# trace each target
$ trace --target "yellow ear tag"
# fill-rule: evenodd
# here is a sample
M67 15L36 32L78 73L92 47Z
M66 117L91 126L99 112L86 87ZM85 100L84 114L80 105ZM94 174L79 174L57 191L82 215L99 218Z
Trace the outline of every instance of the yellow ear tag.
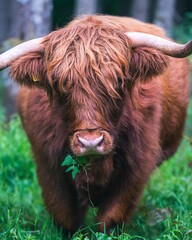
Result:
M40 79L36 76L32 74L32 79L34 82L38 82L39 80Z

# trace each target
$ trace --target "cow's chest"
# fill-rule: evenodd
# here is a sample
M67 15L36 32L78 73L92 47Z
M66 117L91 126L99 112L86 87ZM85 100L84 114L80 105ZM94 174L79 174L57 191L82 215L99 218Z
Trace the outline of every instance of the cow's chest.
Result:
M97 162L95 161L91 162L91 163L87 169L81 169L80 173L77 174L75 181L76 188L80 197L82 197L86 198L90 201L91 200L94 204L98 205L100 200L101 201L106 192L111 186L111 179L113 179L116 170L114 169L113 162L112 158L105 158L107 159L103 159L103 162L100 158Z

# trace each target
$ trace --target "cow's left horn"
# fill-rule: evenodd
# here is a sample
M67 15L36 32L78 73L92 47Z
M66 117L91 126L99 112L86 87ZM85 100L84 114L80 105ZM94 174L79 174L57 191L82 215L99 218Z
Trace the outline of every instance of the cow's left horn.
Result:
M20 57L27 54L27 53L34 52L42 52L44 48L42 43L43 43L44 38L42 37L43 38L39 38L27 41L16 46L7 51L0 55L0 70L2 70L10 66L12 62L13 62Z
M145 47L143 46L154 48L161 51L165 54L170 56L178 58L182 58L186 57L192 53L192 40L185 44L179 44L163 38L153 35L144 33L136 32L126 32L125 34L127 35L132 42L132 46L135 47Z

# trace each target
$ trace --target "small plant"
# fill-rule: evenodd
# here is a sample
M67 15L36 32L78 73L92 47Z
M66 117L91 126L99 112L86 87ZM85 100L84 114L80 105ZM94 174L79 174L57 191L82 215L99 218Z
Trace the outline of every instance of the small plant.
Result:
M89 179L87 171L88 167L89 166L88 161L85 156L76 156L75 159L70 155L67 155L61 165L67 167L66 171L64 172L72 172L72 176L73 180L75 179L76 175L80 172L79 168L82 168L86 176L87 188L88 195L89 201L91 205L93 208L93 212L96 217L96 209L91 199L89 185Z
M84 171L86 166L87 166L88 162L86 158L87 157L81 156L76 156L75 159L70 155L67 155L61 165L62 166L63 166L67 167L66 172L70 172L71 170L72 174L72 178L75 179L76 175L80 172L79 168L82 167L83 167Z

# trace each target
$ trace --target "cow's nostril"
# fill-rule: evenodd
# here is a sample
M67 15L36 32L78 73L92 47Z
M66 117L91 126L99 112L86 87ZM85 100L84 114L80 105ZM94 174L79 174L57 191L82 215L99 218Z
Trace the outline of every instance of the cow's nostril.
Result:
M102 135L98 137L93 139L89 139L80 137L78 137L78 142L79 140L80 145L88 149L92 149L96 148L101 145L104 140L104 139L103 135Z
M99 147L102 146L102 145L104 141L104 136L100 142L99 142L97 146Z
M81 147L85 147L81 140L80 140L78 136L78 145Z

